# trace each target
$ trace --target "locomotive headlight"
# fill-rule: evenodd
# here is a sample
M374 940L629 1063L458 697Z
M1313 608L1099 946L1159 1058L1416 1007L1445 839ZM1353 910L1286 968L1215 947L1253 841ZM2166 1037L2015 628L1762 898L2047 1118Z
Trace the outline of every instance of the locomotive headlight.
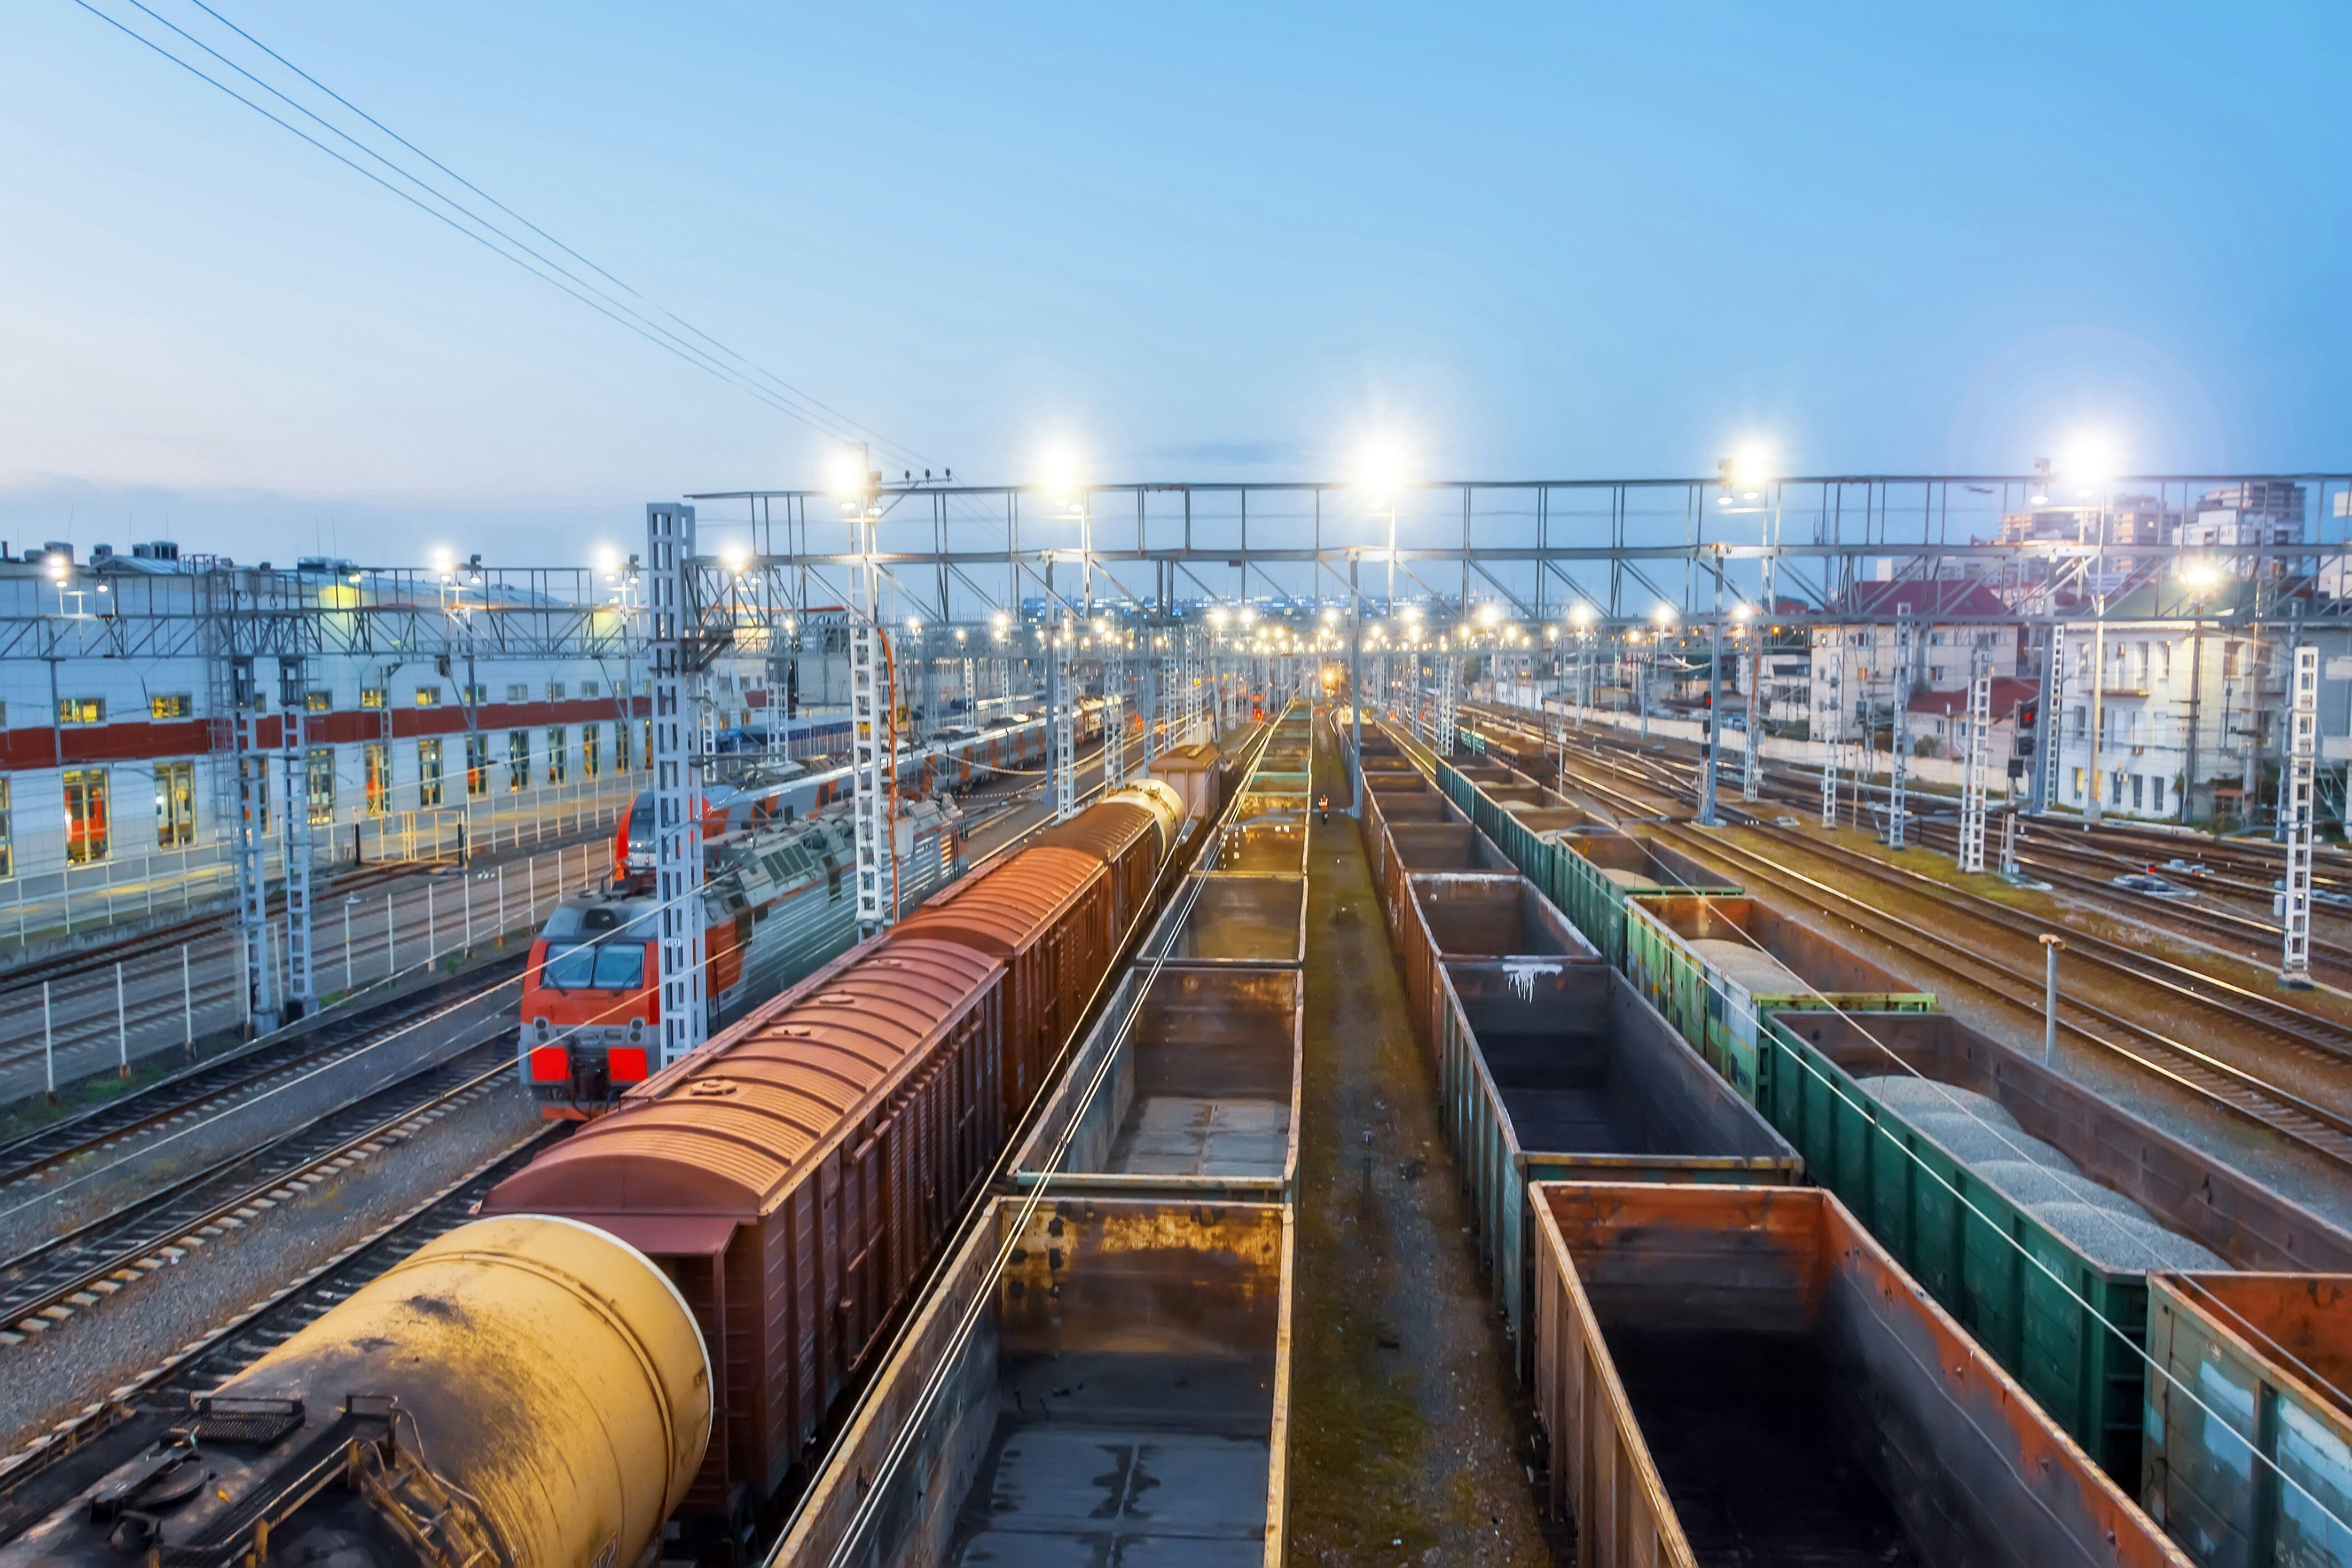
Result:
M551 1032L549 1020L543 1017L534 1019L534 1026L537 1039L543 1044L549 1040Z

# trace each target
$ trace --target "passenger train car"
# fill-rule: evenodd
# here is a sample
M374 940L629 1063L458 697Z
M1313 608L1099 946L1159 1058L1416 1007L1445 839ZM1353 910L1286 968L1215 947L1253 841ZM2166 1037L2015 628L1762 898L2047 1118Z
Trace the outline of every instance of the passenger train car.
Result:
M574 896L557 907L534 942L523 979L519 1061L524 1085L549 1119L582 1120L608 1109L615 1097L647 1078L660 1014L650 855L641 871L626 859L609 889ZM707 841L704 898L706 995L710 1030L732 1022L852 944L856 935L854 829L845 803L794 822L767 816L735 828L723 800L707 820L728 825L721 836ZM899 808L894 843L898 901L908 910L960 876L964 867L961 814L950 799L905 802Z
M1017 714L983 731L951 727L920 746L905 749L899 763L899 784L909 794L923 795L983 784L996 776L1040 773L1047 763L1051 728L1043 715ZM764 778L706 789L703 808L707 837L776 821L792 822L851 795L851 768L817 758L814 767L786 760L768 764ZM614 837L615 876L624 877L653 868L651 795L641 794ZM812 741L845 751L848 742L846 720L791 720L794 750ZM1100 735L1104 703L1089 697L1077 703L1073 737L1083 743ZM730 731L748 737L737 754L761 749L749 739L758 731Z

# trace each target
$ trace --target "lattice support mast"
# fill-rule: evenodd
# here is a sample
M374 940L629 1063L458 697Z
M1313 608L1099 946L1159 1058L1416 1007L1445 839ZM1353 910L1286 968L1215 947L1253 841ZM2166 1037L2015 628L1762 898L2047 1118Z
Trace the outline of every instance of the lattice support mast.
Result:
M234 818L236 888L248 1008L257 1033L266 1033L276 1026L278 1012L276 966L272 955L272 931L267 907L268 780L270 760L260 747L258 703L251 658L236 658L229 666L236 811Z
M1843 727L1843 650L1840 647L1831 666L1829 679L1832 695L1828 705L1816 710L1816 718L1828 731L1822 738L1824 748L1821 783L1821 826L1827 830L1836 827L1839 790L1839 775Z
M689 587L695 542L695 510L690 506L655 502L647 506L646 609L652 692L651 795L655 868L656 964L659 997L658 1057L664 1066L677 1061L704 1043L708 1026L705 958L704 876L699 762L694 749L698 651Z
M1909 741L1908 710L1911 687L1911 663L1916 635L1908 605L1898 605L1895 630L1895 668L1890 731L1890 770L1887 794L1888 810L1886 842L1890 848L1900 849L1906 846L1906 795Z
M2311 929L2314 872L2319 649L2314 645L2295 648L2291 696L2288 773L2284 792L2286 866L2282 902L2283 951L2281 984L2297 988L2311 986Z
M1450 757L1454 752L1456 725L1455 691L1457 670L1457 656L1448 651L1438 658L1437 698L1434 748L1440 756Z
M311 818L308 771L307 726L307 662L300 656L279 657L280 699L280 744L284 794L282 847L286 944L286 1022L307 1016L315 1003L311 932Z
M1967 746L1964 763L1958 864L1961 873L1981 873L1985 868L1986 805L1991 678L1980 650L1975 657L1969 693Z

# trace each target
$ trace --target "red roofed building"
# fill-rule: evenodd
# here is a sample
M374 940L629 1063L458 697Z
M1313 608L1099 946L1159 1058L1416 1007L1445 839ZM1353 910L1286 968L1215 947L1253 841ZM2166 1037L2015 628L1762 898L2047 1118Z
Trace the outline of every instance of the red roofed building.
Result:
M1914 714L1920 700L1957 694L1965 709L1965 691L1979 660L1995 679L2013 680L2019 673L2021 626L2001 597L1978 580L1946 578L1856 584L1828 613L1843 618L1815 627L1811 654L1812 734L1816 739L1849 740L1892 724L1898 688L1898 621L1907 617L1913 628L1908 688ZM1913 739L1922 738L1919 725L1913 724Z

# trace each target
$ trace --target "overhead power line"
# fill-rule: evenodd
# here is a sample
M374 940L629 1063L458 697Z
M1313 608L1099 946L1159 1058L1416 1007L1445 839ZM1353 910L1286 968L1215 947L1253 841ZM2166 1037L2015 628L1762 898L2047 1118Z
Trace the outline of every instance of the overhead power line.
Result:
M902 464L922 464L922 456L820 401L686 320L651 301L644 293L440 162L201 0L189 3L394 142L595 277L584 276L446 191L440 184L316 111L140 0L128 0L136 9L386 173L380 174L89 0L73 0L83 9L374 184L654 345L823 434L843 440L862 439ZM618 297L594 279L601 279L628 298Z

